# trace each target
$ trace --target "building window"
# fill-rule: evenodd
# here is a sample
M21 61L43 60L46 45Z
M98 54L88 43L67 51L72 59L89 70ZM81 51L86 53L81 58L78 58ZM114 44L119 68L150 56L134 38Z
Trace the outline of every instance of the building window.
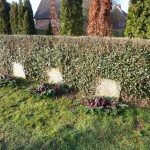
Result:
M124 26L124 22L119 22L119 26Z

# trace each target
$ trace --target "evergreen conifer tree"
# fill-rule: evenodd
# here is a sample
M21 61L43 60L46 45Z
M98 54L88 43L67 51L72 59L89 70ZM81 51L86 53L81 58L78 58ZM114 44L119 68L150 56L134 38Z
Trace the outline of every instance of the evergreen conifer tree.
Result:
M23 34L23 26L24 12L24 8L22 0L19 0L18 7L18 34Z
M9 17L9 12L10 8L9 10L9 4L5 1L7 0L0 0L0 34L10 34L10 30Z
M149 32L150 26L150 1L148 0L131 0L130 2L128 14L127 19L127 25L126 27L125 36L130 37L135 37L146 38L150 38Z
M18 6L16 2L12 2L11 6L10 15L10 22L12 34L17 34L18 32L18 17L17 19L18 15Z
M28 34L31 34L29 35L33 34L37 34L37 33L34 22L33 17L33 12L30 1L28 0L24 0L24 3L25 15L29 14L28 15L30 16L26 17L28 16L24 16L24 21L25 19L25 18L30 20L26 21L29 22L28 28L27 31L28 29ZM24 32L26 32L25 30Z
M26 11L24 15L23 24L23 34L29 35L30 34L31 34L30 22L29 21L30 19L29 18L28 11Z
M7 34L11 34L11 30L10 19L10 14L11 4L7 2L6 3L6 13L7 27Z
M60 12L61 12L60 16L61 22L61 34L64 35L82 35L83 33L83 22L82 5L82 0L62 0L61 3L61 8Z
M48 26L48 28L46 34L47 35L53 35L52 30L51 21Z
M149 0L145 0L144 3L144 13L143 14L145 17L146 31L146 36L145 37L149 39L150 39L150 1Z

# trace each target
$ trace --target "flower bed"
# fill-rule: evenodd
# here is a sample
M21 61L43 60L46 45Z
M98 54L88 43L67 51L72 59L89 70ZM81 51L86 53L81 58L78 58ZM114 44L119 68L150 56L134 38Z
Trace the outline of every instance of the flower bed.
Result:
M121 111L125 109L125 107L127 107L129 106L125 104L118 99L109 98L99 97L95 97L93 98L89 98L81 99L81 103L86 106L87 106L86 108L86 112L88 112L97 113L101 111L109 114L112 113L112 114L116 114Z
M52 84L47 83L43 83L35 87L30 87L29 90L30 93L33 94L40 96L53 96L61 94L68 92L69 89L68 88L66 85Z
M0 87L9 86L7 85L12 86L16 86L20 84L23 80L22 79L11 76L5 75L1 75L0 78Z

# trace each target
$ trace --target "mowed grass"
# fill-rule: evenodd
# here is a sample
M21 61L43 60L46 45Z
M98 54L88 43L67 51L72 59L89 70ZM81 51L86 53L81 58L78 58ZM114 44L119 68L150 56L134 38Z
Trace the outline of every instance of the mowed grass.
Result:
M4 88L0 88L0 149L3 150L11 149L15 150L84 150L150 150L150 112L149 108L138 108L130 107L123 113L116 116L102 114L100 115L90 114L86 114L83 107L78 100L72 100L72 101L62 97L57 99L49 98L40 98L32 96L22 89L14 89L10 87L6 87Z

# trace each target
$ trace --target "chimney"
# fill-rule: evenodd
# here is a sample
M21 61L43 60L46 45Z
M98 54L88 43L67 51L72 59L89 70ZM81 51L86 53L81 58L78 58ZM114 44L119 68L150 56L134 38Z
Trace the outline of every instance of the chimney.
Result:
M116 8L117 7L121 9L121 4L116 4Z

